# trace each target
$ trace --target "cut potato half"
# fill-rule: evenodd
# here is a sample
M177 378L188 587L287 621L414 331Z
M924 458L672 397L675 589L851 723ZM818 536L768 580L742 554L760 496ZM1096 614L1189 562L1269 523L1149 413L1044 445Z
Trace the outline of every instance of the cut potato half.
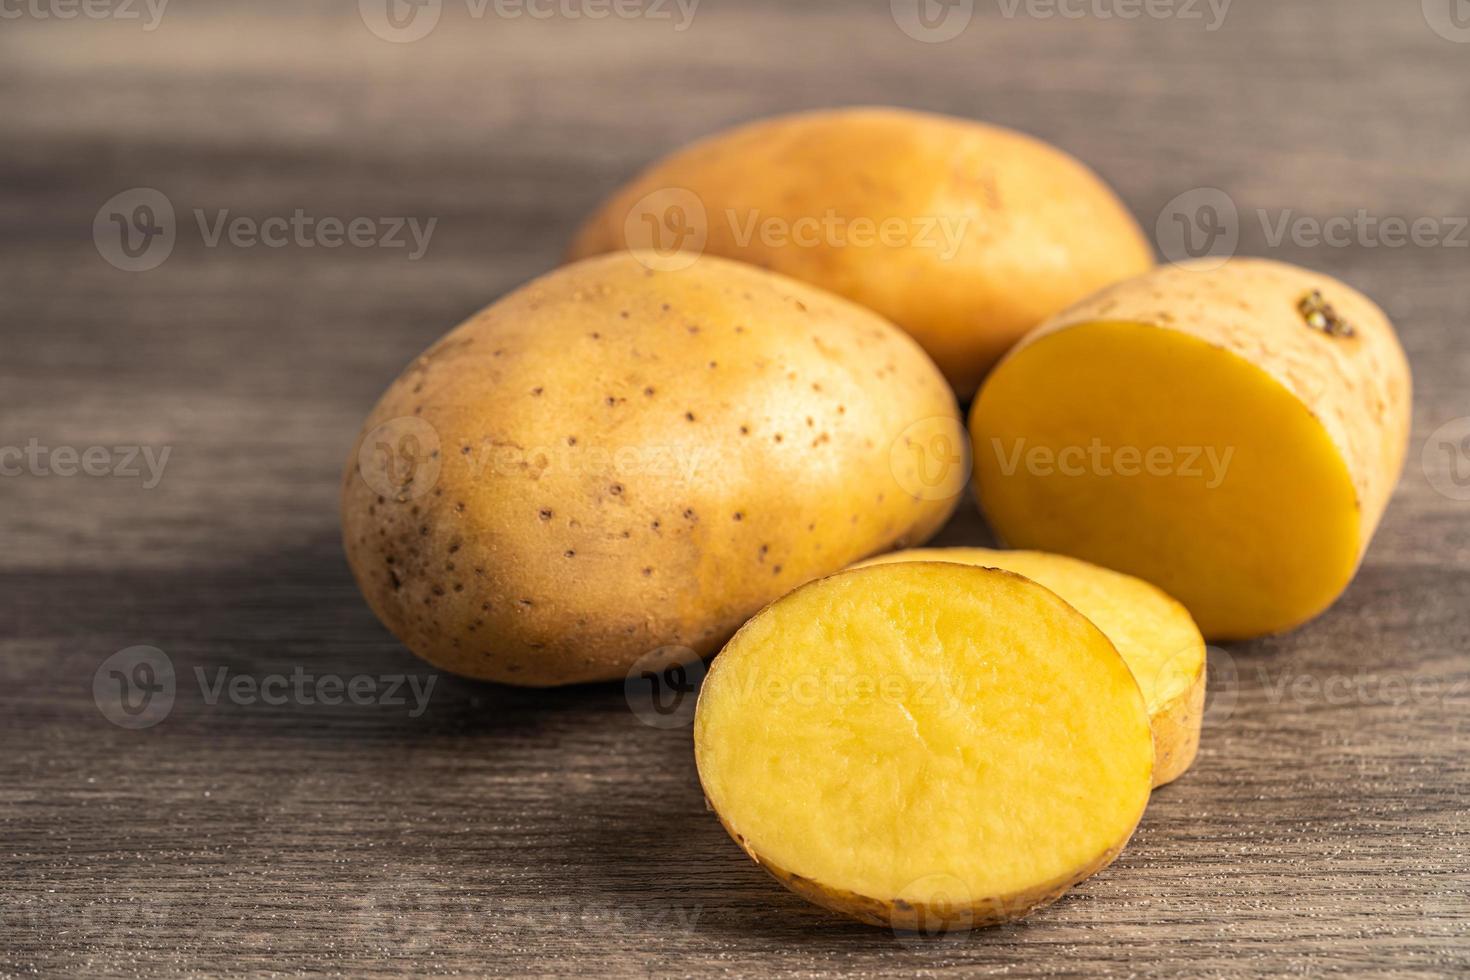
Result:
M906 930L959 929L1011 920L1053 900L1115 859L1141 818L1152 784L1153 748L1145 702L1128 667L1103 632L1050 590L1010 572L945 562L914 562L853 569L803 586L769 606L743 627L714 662L697 703L695 753L705 795L731 835L752 858L795 893L868 923Z
M1209 640L1246 639L1295 627L1326 609L1350 582L1399 475L1408 433L1410 384L1407 364L1390 323L1370 300L1336 280L1276 262L1235 259L1221 268L1173 266L1111 288L1074 307L1028 336L991 375L971 409L977 496L996 533L1010 546L1065 553L1139 576L1184 602Z
M1189 768L1198 751L1206 682L1206 651L1204 640L1185 607L1165 593L1141 579L1065 556L1033 551L1011 551L972 547L909 549L869 559L858 566L919 561L945 561L1003 569L1020 574L1055 592L1095 624L1112 642L1134 674L1144 697L1153 730L1155 753L1154 786L1174 781Z

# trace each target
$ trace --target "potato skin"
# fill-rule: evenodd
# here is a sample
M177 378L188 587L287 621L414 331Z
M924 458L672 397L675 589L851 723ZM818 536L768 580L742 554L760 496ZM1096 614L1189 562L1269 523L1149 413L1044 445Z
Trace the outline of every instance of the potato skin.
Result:
M1105 869L1115 861L1136 829L1136 823L1128 837L1088 866L1069 876L1013 895L983 899L964 906L944 909L922 908L901 898L879 899L828 886L776 866L757 852L720 816L721 825L747 855L781 885L810 902L870 925L926 934L942 934L1002 924L1020 919L1059 900L1073 887Z
M441 668L472 677L536 686L622 678L638 657L665 646L685 647L684 659L711 654L749 615L794 586L901 543L920 543L942 526L960 497L911 494L910 454L895 450L912 424L928 419L962 433L955 399L939 372L912 340L882 318L830 294L759 269L707 256L680 271L657 271L636 254L624 252L561 268L509 294L453 330L413 363L374 407L346 469L342 502L344 544L355 578L378 617L415 653ZM383 493L382 475L362 468L384 428L405 424L431 433L433 479Z
M1003 473L994 456L976 457L976 498L999 537L1017 546L1065 552L1151 580L1184 603L1209 641L1243 640L1292 629L1326 610L1350 583L1402 470L1410 424L1411 382L1408 364L1389 320L1370 299L1336 279L1277 261L1245 259L1183 263L1110 287L1063 312L1020 342L987 381L971 411L971 432L976 450L1040 405L1076 428L1078 439L1114 417L1111 405L1078 403L1076 393L1094 382L1115 377L1115 363L1142 364L1140 351L1177 346L1174 363L1190 363L1167 380L1176 386L1213 384L1206 362L1252 388L1236 402L1217 393L1208 426L1231 451L1245 443L1234 473L1245 473L1249 454L1263 458L1259 446L1290 447L1291 456L1242 480L1183 520L1171 506L1190 499L1191 488L1160 493L1145 505L1099 480L1104 492L1063 502L1046 492L1058 486ZM1086 381L1048 393L1034 376L1045 363L1046 377L1087 375ZM1132 510L1126 520L1098 516L1099 501L1123 499ZM1207 411L1210 396L1177 403L1180 416ZM1069 339L1085 346L1048 364L1048 352L1067 351ZM1334 326L1313 305L1326 302L1341 321ZM1277 414L1267 425L1253 410L1269 404ZM1134 410L1128 423L1149 421L1149 412ZM1110 335L1107 351L1086 340ZM1150 379L1135 392L1147 399Z
M1207 683L1207 664L1202 663L1200 670L1186 690L1168 702L1150 717L1156 753L1154 777L1154 788L1169 784L1186 773L1197 758L1202 729Z
M1090 321L1109 320L1137 322L1186 333L1243 358L1271 375L1311 411L1337 446L1351 474L1360 509L1362 551L1366 549L1402 471L1411 422L1412 386L1409 364L1390 320L1372 300L1336 278L1278 261L1238 257L1215 269L1213 259L1164 266L1149 275L1120 283L1069 308L1027 336L1013 354L1047 336ZM1353 328L1352 336L1334 337L1304 325L1298 303L1313 291L1319 292Z
M676 188L693 193L702 203L706 253L736 258L816 284L880 312L913 335L933 357L962 397L968 396L998 358L1030 328L1101 287L1146 271L1155 264L1148 240L1112 190L1090 169L1053 146L1016 132L968 120L892 108L854 108L789 115L750 123L706 138L659 161L612 195L581 229L568 252L571 259L629 247L629 223L650 193ZM835 219L837 229L801 243L761 234L759 221L794 230L800 221ZM889 244L859 241L857 221L879 223L895 219L904 230Z

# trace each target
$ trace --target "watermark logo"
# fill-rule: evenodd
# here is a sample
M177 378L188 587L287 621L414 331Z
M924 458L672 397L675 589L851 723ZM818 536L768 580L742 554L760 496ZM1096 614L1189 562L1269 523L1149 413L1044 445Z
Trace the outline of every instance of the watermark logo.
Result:
M971 216L949 214L873 217L844 215L831 208L822 213L792 216L765 214L754 208L728 208L711 216L699 195L684 187L671 187L654 190L634 203L623 219L623 242L646 266L668 272L689 267L706 250L712 229L721 231L724 240L743 250L756 244L769 251L789 249L918 249L934 251L943 262L953 259L965 242ZM711 221L722 222L718 230Z
M142 479L144 489L152 490L161 483L172 449L171 445L160 447L133 445L76 447L67 445L54 447L41 444L37 438L30 438L24 446L0 446L0 477L17 477L27 475L40 478L85 476Z
M1288 246L1301 249L1324 248L1470 248L1470 215L1427 216L1376 215L1364 208L1325 217L1300 213L1290 208L1270 209L1258 208L1248 212L1264 245L1272 250ZM1244 228L1243 216L1232 197L1220 188L1194 188L1175 197L1159 213L1154 232L1159 251L1171 262L1193 261L1201 269L1217 268L1237 253Z
M439 675L385 674L381 675L312 673L297 665L290 673L243 674L227 666L209 669L196 665L191 673L203 704L211 708L226 703L240 707L297 705L334 707L344 705L406 708L408 717L417 719L425 713ZM162 650L149 646L132 646L111 655L93 672L93 699L102 715L118 727L133 730L152 727L168 717L175 705L180 688L172 660Z
M363 707L407 708L407 716L416 719L424 714L438 678L435 674L424 676L394 673L381 675L358 674L347 677L334 673L314 674L298 666L290 674L276 673L260 676L239 673L222 666L210 672L203 667L194 667L194 676L204 703L212 708L223 700L240 707L263 705L275 707L290 705L335 707L347 704Z
M436 485L442 469L442 457L438 432L430 423L416 416L404 416L391 419L375 427L363 437L358 450L358 473L369 488L381 497L402 501L420 499Z
M427 251L439 218L357 216L349 218L313 215L298 207L289 214L258 217L231 214L230 209L192 209L191 213L203 247L213 249L226 245L238 249L269 248L374 248L406 250L407 261L418 261ZM180 230L171 200L155 188L134 188L110 197L93 217L93 240L99 254L111 265L126 272L147 272L161 265L173 252Z
M892 18L901 31L912 39L925 43L942 43L956 38L965 31L974 16L974 0L890 0L890 10Z
M150 33L160 24L169 0L0 0L0 21L26 18L38 20L74 20L80 18L90 20L143 21L142 30Z
M1439 493L1450 500L1465 501L1470 500L1470 417L1459 417L1439 426L1427 439L1421 452L1421 466L1428 483Z
M370 32L381 39L393 43L410 43L426 37L438 24L442 11L442 0L358 0L359 16Z
M1010 20L1022 16L1036 20L1064 19L1069 20L1094 19L1102 21L1118 20L1129 21L1144 19L1203 23L1206 32L1213 33L1223 26L1233 0L997 0L1002 16Z
M176 681L173 663L163 651L154 647L141 645L126 648L108 657L94 672L92 689L94 701L98 709L107 720L121 728L136 730L152 727L165 719L171 711L175 700Z
M891 922L896 938L906 946L929 946L939 942L963 938L976 926L974 897L967 884L953 874L937 873L917 879L901 890L900 895L924 896L921 902L912 903L902 898L895 899Z
M666 645L650 651L637 659L626 674L624 693L629 708L643 724L660 729L686 728L692 725L699 689L707 670L705 662L691 648L678 645Z
M846 710L879 708L904 718L908 724L917 726L913 711L920 708L923 718L948 719L973 704L977 682L936 673L893 672L857 673L819 668L786 671L782 673L744 679L739 686L745 701L778 708L808 708L819 705Z
M864 216L848 217L830 209L820 215L805 215L793 219L782 216L764 216L757 210L726 209L725 215L735 244L744 249L756 240L767 249L796 248L922 249L936 252L942 261L952 260L964 241L970 219L970 215L929 215L909 217L889 216L880 219Z
M610 446L587 442L572 437L558 444L526 446L485 437L478 443L463 443L445 458L437 428L419 416L399 416L373 427L358 444L356 472L368 487L380 497L401 502L421 499L438 484L446 467L458 467L468 481L529 476L537 479L552 474L606 480L605 489L612 495L621 495L626 488L621 481L651 478L692 484L702 473L712 473L729 460L713 447L673 443L665 445L629 444Z
M1170 20L1201 23L1207 32L1215 32L1223 26L1233 0L995 0L996 12L1005 20L1027 19L1034 20L1073 20L1092 19L1101 21ZM954 39L965 31L974 18L975 0L889 0L892 19L904 34L922 43L940 43Z
M1225 192L1217 188L1197 188L1178 195L1166 204L1157 219L1155 229L1156 242L1162 255L1171 262L1195 261L1201 269L1218 268L1234 255L1238 247L1240 230L1238 213L1234 200Z
M1225 481L1236 447L1196 446L1112 446L1095 437L1085 446L1079 444L1056 447L1045 445L1029 445L1023 437L1008 444L993 436L990 441L1002 476L1011 477L1023 468L1030 476L1099 477L1106 478L1169 477L1202 481L1207 489L1216 489Z
M1265 665L1257 665L1256 670L1258 683L1264 694L1266 702L1274 707L1283 704L1341 706L1463 706L1470 698L1470 680L1401 671L1380 672L1362 667L1352 673L1323 673L1280 671L1274 678Z
M537 20L601 21L606 19L668 21L677 34L689 29L701 0L463 0L466 16L477 21L491 18L504 21ZM394 43L410 43L427 37L438 25L444 6L443 0L359 0L359 14L367 29L380 39Z
M635 203L626 216L623 229L625 243L643 265L659 271L677 271L692 266L704 251L708 240L709 227L707 212L700 197L686 188L671 187L655 190Z
M1470 216L1420 216L1411 218L1395 215L1383 216L1373 215L1365 209L1358 209L1351 214L1336 215L1325 218L1299 214L1289 208L1274 213L1258 208L1256 212L1266 244L1273 249L1287 243L1300 248L1324 247L1341 249L1350 247L1395 249L1410 246L1418 248L1470 248Z
M930 501L951 499L964 491L970 479L972 467L970 442L961 420L948 416L937 416L920 420L907 426L894 440L889 449L890 472L901 488L916 499Z
M126 272L144 272L158 267L170 256L176 240L175 213L171 202L163 193L154 188L138 187L120 192L107 200L95 214L93 224L93 242L100 256L114 267Z
M1421 0L1423 14L1426 22L1435 33L1446 40L1458 43L1470 43L1470 0Z
M1221 728L1234 714L1238 703L1240 686L1240 673L1235 658L1223 648L1211 645L1207 648L1205 700L1202 715L1202 729Z

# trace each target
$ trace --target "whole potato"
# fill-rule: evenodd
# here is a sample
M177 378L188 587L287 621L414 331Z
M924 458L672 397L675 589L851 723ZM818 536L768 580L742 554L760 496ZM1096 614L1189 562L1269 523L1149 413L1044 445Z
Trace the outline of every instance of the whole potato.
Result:
M762 120L710 136L659 161L618 191L585 223L570 249L571 259L636 246L687 249L743 260L824 287L890 318L921 342L962 396L967 396L1004 352L1032 327L1093 291L1153 267L1152 251L1138 225L1112 191L1086 166L1051 145L1010 130L962 119L891 108L855 108L814 112Z
M463 323L412 363L374 408L347 468L343 494L344 543L355 578L378 617L416 654L455 673L527 686L622 678L639 657L666 646L683 647L682 660L709 654L756 610L798 585L877 552L927 539L951 514L965 481L963 430L954 397L936 367L907 335L867 310L802 283L743 264L706 256L677 271L658 270L655 256L624 252L565 267L519 289Z

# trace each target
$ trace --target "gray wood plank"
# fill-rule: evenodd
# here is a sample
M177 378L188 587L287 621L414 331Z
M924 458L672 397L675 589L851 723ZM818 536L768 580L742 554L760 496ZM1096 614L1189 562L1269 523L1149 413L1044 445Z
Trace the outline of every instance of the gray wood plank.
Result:
M1234 3L1218 30L1181 18L1032 17L986 1L955 41L925 45L901 33L884 3L701 2L685 31L662 19L474 18L452 2L428 38L394 45L371 35L353 3L174 4L151 31L130 20L23 16L0 24L0 445L170 447L162 478L22 476L0 482L0 974L29 975L771 975L1462 975L1470 971L1470 730L1470 505L1441 492L1455 458L1435 450L1434 433L1470 412L1470 350L1464 326L1469 248L1272 246L1255 211L1440 218L1470 214L1470 46L1437 36L1416 3ZM640 725L616 685L530 693L439 676L395 644L358 598L336 544L336 480L362 415L403 363L461 318L555 262L582 213L643 162L697 135L761 114L847 102L910 105L1010 124L1058 142L1100 170L1149 226L1173 197L1198 186L1227 189L1243 214L1241 250L1316 266L1360 284L1396 317L1416 372L1415 436L1404 478L1358 580L1329 614L1295 633L1213 652L1213 704L1197 768L1158 795L1121 861L1054 907L1016 925L924 945L839 920L788 895L742 856L703 807L686 732ZM266 217L300 208L319 215L437 218L428 252L415 262L398 250L208 247L192 211ZM428 706L207 703L194 669L260 678L275 674L434 678ZM92 216L108 197L139 185L163 191L181 217L174 253L151 273L122 273L102 261L91 239ZM93 699L93 674L110 654L142 643L165 650L179 677L173 712L157 727L129 732L108 722ZM966 504L941 540L983 542L988 532Z

